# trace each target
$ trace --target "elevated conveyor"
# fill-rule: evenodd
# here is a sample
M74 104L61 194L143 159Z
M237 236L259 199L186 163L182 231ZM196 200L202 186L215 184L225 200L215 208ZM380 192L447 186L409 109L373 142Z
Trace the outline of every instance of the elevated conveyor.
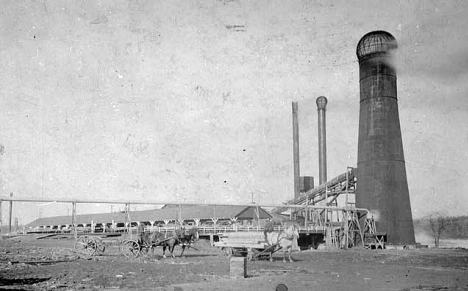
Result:
M285 203L291 205L313 205L317 203L322 201L327 200L326 205L328 206L333 205L339 195L347 192L350 193L354 193L355 188L356 180L355 174L356 170L355 168L349 168L348 171L315 188L310 190L305 193L301 194L299 198L290 200ZM272 210L275 213L281 213L286 211L289 207L278 207Z

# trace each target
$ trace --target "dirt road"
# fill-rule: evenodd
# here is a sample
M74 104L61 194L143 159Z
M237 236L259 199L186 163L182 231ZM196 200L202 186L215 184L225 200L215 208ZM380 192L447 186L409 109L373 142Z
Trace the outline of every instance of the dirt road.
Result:
M40 240L30 237L18 237L0 241L0 290L108 290L112 289L129 290L231 290L274 290L278 284L283 283L291 290L468 290L468 250L464 249L439 250L431 249L405 250L365 250L309 251L293 253L294 263L282 263L280 254L276 254L274 262L262 261L248 262L248 279L229 279L229 259L225 257L219 249L212 247L204 240L196 243L197 250L190 249L185 252L185 258L167 259L160 258L161 249L157 248L154 255L149 255L144 258L127 258L120 254L117 246L109 245L103 255L89 258L79 257L73 250L73 241L69 239L44 239ZM176 255L180 255L180 248L176 248Z

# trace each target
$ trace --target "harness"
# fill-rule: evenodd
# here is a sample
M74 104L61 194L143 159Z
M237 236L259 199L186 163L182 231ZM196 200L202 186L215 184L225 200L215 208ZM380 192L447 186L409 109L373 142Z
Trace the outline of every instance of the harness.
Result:
M190 232L190 230L185 229L176 230L175 233L174 232L176 239L181 242L185 245L189 244L195 241L196 235Z
M278 242L283 239L292 240L294 239L294 235L288 235L287 233L283 232L281 232L278 236ZM285 234L283 237L282 234Z
M294 232L293 232L290 234L286 233L283 229L281 233L279 233L278 237L278 241L279 243L282 239L293 240L295 237ZM282 234L284 234L287 236L282 236Z

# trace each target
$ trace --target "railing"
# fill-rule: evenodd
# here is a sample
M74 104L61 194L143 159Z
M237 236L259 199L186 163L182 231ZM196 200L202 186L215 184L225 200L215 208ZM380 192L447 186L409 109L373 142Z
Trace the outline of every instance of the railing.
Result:
M214 226L199 226L198 229L199 234L208 234L224 232L249 231L263 231L264 229L263 227L255 226L230 226L220 225L216 225ZM145 231L154 232L152 231L165 232L171 232L175 230L177 228L174 226L147 226L146 228L145 226Z
M224 233L235 232L263 232L265 228L261 226L241 225L231 225L229 226L219 225L213 226L199 226L198 229L199 234L204 235ZM135 234L139 231L137 227L128 227L126 230L123 226L118 228L106 229L105 232L101 231L95 232L94 233L104 234L121 233L126 232ZM73 229L56 230L58 229L38 229L26 232L29 234L41 234L54 233L58 234L73 233ZM175 226L146 226L144 230L147 232L155 232L170 233L177 229ZM316 224L310 224L306 227L302 226L299 227L299 232L325 232L325 226ZM92 233L90 229L85 228L76 230L81 234L88 234ZM280 231L285 228L281 226L274 226L274 231Z
M203 235L208 234L213 234L233 232L262 232L266 229L261 226L199 226L198 229L199 234ZM302 226L299 227L299 232L325 232L325 226L320 225L315 225L311 224L306 227ZM173 232L176 228L171 226L167 227L154 227L149 226L145 228L145 231L151 232L155 231L162 232ZM281 226L274 226L274 231L281 231L285 228Z

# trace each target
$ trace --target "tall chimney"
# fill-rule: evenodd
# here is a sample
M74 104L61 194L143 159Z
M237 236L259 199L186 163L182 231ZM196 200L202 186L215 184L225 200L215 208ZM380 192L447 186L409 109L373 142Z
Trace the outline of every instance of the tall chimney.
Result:
M293 150L294 172L294 199L296 199L300 197L300 172L299 149L299 140L298 117L298 103L296 102L292 102L292 107L293 129Z
M396 40L390 33L383 31L374 31L363 36L357 45L357 56L359 61L360 75L360 105L356 200L356 206L369 209L374 215L377 231L387 233L387 243L397 245L410 245L415 243L414 231L411 210L399 118L397 99L397 91L396 72L392 62L392 56L398 45Z
M316 101L318 112L318 136L319 158L319 185L326 183L327 179L327 169L326 146L326 118L325 114L327 102L327 97L321 96L316 99Z

